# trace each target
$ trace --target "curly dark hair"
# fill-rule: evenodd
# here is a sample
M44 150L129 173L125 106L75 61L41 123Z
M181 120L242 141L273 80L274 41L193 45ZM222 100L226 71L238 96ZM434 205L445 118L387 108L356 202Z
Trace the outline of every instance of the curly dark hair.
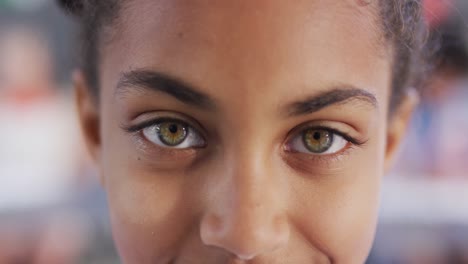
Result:
M392 95L390 99L390 112L397 108L406 92L409 88L418 88L421 86L425 70L425 64L428 50L425 45L426 41L427 32L422 13L422 0L375 0L378 1L381 26L386 41L388 41L393 49L394 57L391 88L392 86ZM88 83L97 97L99 86L97 75L98 46L103 27L111 24L118 15L120 0L58 0L59 4L69 13L77 17L82 28L83 50L81 65Z

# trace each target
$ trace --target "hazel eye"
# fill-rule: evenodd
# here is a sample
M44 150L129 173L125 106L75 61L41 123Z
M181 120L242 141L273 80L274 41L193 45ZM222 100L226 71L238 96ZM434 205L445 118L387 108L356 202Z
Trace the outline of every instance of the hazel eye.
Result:
M181 143L186 139L187 135L187 128L185 125L179 124L175 122L165 122L157 126L159 139L165 144L169 146L175 146L180 144Z
M291 150L303 153L309 153L317 155L333 154L338 152L345 148L349 142L342 136L337 133L327 129L321 128L309 128L304 130L293 138L289 146Z
M142 130L144 137L150 141L155 144L163 147L178 148L178 149L191 148L203 147L205 145L205 141L197 131L193 128L187 124L181 121L177 120L167 120L165 121L161 121L147 127Z

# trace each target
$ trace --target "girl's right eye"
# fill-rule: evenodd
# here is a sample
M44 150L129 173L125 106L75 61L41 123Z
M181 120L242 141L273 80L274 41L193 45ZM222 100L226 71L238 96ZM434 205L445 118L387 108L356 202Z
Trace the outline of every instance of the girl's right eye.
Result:
M161 147L179 149L200 148L205 146L206 142L199 132L191 126L180 120L174 120L157 120L152 124L145 127L141 130L144 137L149 141Z

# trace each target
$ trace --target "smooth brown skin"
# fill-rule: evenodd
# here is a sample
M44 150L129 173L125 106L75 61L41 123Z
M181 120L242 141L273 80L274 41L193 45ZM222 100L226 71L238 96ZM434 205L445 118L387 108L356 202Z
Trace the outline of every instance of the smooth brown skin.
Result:
M80 73L75 76L78 109L89 148L99 167L103 185L108 194L114 237L123 262L139 264L148 263L305 263L364 263L372 244L378 211L380 182L399 144L415 102L414 97L408 96L393 116L388 119L392 57L389 44L383 43L372 5L362 6L354 0L339 1L227 0L177 0L165 1L135 0L126 2L111 34L101 49L100 77L101 87L99 104L95 101ZM149 141L140 132L129 133L123 128L169 114L196 125L206 141L206 147L181 150L160 147ZM131 85L118 85L124 73L141 69L161 73L180 80L213 99L213 105L205 109L185 103L166 93ZM297 153L286 148L291 138L297 135L297 128L305 124L334 128L366 143L360 146L349 144L337 153L328 155ZM344 90L354 86L374 95L377 102L373 104L361 96L325 107L316 112L295 116L285 110L291 103L305 100L337 88Z

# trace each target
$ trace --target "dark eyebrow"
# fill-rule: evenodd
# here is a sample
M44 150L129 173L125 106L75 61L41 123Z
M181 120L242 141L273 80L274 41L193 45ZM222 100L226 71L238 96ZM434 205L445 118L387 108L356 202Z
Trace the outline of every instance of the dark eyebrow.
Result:
M306 99L302 101L292 103L286 107L288 115L293 116L308 114L315 112L332 105L345 103L351 101L358 100L367 104L368 104L374 108L377 108L378 104L376 97L371 93L365 90L357 88L352 87L350 88L336 88L329 91L323 92L310 98Z
M158 92L162 92L169 95L186 104L191 105L207 110L215 110L215 105L214 100L207 95L201 92L196 88L180 80L179 79L163 73L145 70L134 70L122 73L117 85L115 93L124 93L133 88L141 89L145 89Z

